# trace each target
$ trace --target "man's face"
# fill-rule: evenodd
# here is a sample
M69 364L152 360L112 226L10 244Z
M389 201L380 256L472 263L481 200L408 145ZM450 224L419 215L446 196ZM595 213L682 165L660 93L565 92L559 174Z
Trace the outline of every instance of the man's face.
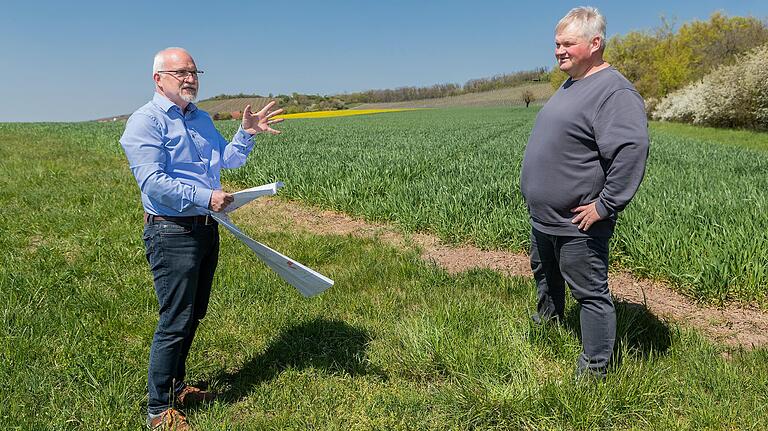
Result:
M165 54L165 60L163 64L162 71L154 74L154 79L159 91L175 104L184 108L197 97L199 83L196 66L193 59L184 51L172 51Z
M573 78L581 78L590 68L592 54L599 49L600 41L599 37L596 37L591 40L585 38L571 27L567 27L555 35L555 41L556 47L555 54L560 70L566 73Z

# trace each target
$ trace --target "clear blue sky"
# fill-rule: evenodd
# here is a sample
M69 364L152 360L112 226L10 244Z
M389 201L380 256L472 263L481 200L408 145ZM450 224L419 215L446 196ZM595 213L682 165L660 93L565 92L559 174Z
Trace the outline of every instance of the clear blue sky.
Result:
M553 65L553 26L571 7L587 4L600 8L608 19L608 36L659 26L662 14L679 24L696 18L705 20L717 9L729 15L747 15L768 18L768 0L729 1L681 1L667 0L567 2L459 1L448 0L370 1L363 0L214 2L210 1L14 1L5 2L0 19L0 121L79 121L132 112L152 96L151 61L155 52L168 46L187 47L205 74L200 82L201 99L223 93L309 93L330 94L380 88L454 82Z

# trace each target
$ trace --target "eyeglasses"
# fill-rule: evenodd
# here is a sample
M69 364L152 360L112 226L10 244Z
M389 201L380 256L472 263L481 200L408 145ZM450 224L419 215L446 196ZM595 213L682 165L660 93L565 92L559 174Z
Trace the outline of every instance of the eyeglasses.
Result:
M195 70L191 71L185 70L161 70L156 73L166 73L171 74L175 77L179 79L185 79L191 75L195 78L199 78L199 75L205 73L201 70Z

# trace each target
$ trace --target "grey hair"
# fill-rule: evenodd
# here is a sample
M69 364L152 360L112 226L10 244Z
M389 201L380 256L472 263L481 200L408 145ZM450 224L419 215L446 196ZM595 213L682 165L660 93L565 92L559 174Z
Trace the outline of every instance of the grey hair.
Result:
M179 50L189 54L184 48L176 47L168 47L156 53L154 57L153 64L153 75L164 68L164 62L165 58L164 53L169 50Z
M589 40L598 36L601 38L601 48L605 48L605 43L606 19L597 8L586 6L572 8L558 23L555 30L555 34L561 33L567 28L571 27L583 37Z

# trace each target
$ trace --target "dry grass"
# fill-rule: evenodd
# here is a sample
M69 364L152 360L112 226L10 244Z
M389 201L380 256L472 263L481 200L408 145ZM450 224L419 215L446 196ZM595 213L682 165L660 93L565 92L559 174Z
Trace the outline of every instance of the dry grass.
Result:
M242 111L249 103L254 111L258 110L275 98L253 98L234 98L219 100L210 100L202 101L197 104L198 108L210 113Z
M465 106L472 107L515 106L525 105L522 99L522 93L527 90L531 90L534 95L534 104L540 104L548 99L554 91L549 83L537 83L528 85L491 91L478 93L471 93L450 97L390 103L369 103L360 105L352 109L381 109L404 108L436 108Z

